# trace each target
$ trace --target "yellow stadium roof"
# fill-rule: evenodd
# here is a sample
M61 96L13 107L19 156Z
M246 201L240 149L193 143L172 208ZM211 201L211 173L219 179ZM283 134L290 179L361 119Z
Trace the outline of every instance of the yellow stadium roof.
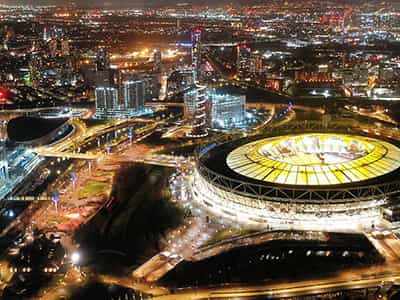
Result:
M317 186L336 185L363 181L375 178L389 173L400 167L400 149L390 143L367 137L341 134L329 134L315 133L311 134L290 135L263 139L240 146L231 152L227 158L227 164L232 170L241 175L254 179L267 182L280 184L306 186L306 185Z

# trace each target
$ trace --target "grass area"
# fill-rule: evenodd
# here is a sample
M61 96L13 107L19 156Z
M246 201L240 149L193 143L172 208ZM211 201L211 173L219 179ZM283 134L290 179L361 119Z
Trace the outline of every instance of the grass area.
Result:
M121 270L110 263L110 259L115 256L109 256L95 255L100 251L105 249L118 251L126 254L122 265L126 266L139 265L161 250L163 236L170 230L182 224L184 212L169 200L170 196L167 190L169 177L174 169L154 166L148 166L141 164L124 165L115 175L111 195L114 204L110 208L101 210L91 221L76 232L75 239L85 250L90 252L90 258L96 256L96 266L99 272L116 272Z
M270 281L291 281L312 279L331 276L338 271L342 271L348 268L362 267L382 263L383 259L364 235L360 235L329 234L331 238L325 241L311 240L275 240L256 245L245 245L199 261L184 261L179 264L162 278L159 283L171 287L177 287L181 288L194 286L198 287L231 283L252 283ZM348 254L343 255L344 251Z
M70 220L69 219L65 217L56 215L53 215L49 216L47 221L49 224L53 223L57 224L61 224L66 222Z
M90 180L86 183L86 184L79 192L79 197L86 197L98 195L104 193L106 193L109 188L109 185L106 183Z
M82 120L88 128L97 126L110 124L113 121L109 120L93 119L84 119Z

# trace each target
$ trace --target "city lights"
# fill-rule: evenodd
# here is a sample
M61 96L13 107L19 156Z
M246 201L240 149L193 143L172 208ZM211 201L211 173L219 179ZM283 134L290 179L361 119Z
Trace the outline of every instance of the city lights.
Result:
M380 1L352 0L196 1L84 0L80 1L8 0L0 6L0 299L151 299L155 300L222 299L396 299L400 297L400 43L400 2L395 0Z

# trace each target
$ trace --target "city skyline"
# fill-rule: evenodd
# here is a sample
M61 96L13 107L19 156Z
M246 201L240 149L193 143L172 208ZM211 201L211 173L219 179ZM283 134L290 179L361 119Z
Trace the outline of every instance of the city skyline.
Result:
M172 6L183 3L186 3L194 5L218 5L225 3L235 3L239 4L240 0L232 1L220 1L216 4L214 1L208 0L191 0L187 1L169 0L152 0L148 1L140 0L110 0L106 1L102 0L69 1L67 0L8 0L3 2L4 4L13 5L32 5L36 6L45 5L70 5L68 4L76 5L82 7L99 7L122 8L140 8L151 7Z
M80 1L58 0L3 0L2 4L11 5L31 5L35 6L46 5L52 5L56 6L61 5L75 5L79 7L98 7L121 8L140 8L153 7L174 6L178 5L180 6L185 5L202 6L207 5L211 7L216 7L229 4L238 5L268 5L268 2L285 2L290 3L299 1L289 0L255 0L251 1L239 0L222 0L217 2L210 0L189 0L185 1L173 0L151 0L147 1L141 0L91 0ZM367 2L366 0L319 0L320 4L322 5L326 2L336 3L340 3L349 5ZM395 3L397 1L391 0Z

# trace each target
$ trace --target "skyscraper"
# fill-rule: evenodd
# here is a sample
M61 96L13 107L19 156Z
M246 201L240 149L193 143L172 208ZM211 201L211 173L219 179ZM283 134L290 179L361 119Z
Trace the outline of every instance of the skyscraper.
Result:
M99 47L96 57L96 70L99 71L109 70L110 69L110 65L108 53L106 49L102 47L100 49Z
M107 116L108 113L120 108L120 102L119 100L120 96L119 89L116 78L115 70L111 69L109 64L109 60L107 51L103 48L99 48L96 58L96 87L95 91L96 105L96 114L104 116Z
M197 27L192 33L191 37L192 43L192 65L194 82L199 82L200 80L201 59L201 30Z
M95 91L96 103L96 113L100 113L107 114L108 111L112 111L118 109L119 107L119 97L118 88L114 87L96 87Z
M145 82L142 80L127 80L123 82L123 97L124 109L129 110L136 110L141 108L144 106L145 90Z
M96 88L95 92L96 100L96 117L101 118L128 118L148 112L144 107L145 100L147 95L146 89L147 87L145 77L140 74L133 73L129 74L124 74L115 69L111 69L96 72Z

